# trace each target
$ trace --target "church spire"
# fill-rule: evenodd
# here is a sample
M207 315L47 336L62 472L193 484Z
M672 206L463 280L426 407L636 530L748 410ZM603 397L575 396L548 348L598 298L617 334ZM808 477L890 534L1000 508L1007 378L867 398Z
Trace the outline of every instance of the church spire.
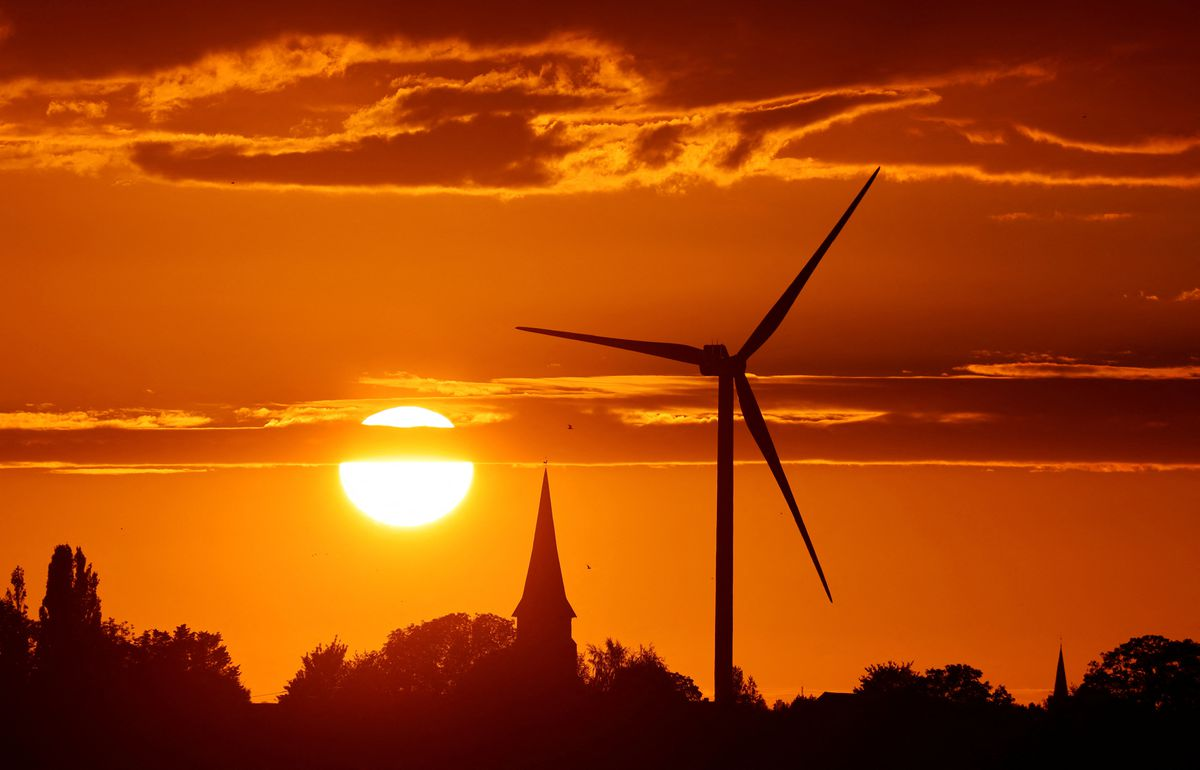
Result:
M567 598L558 553L552 512L548 473L544 473L531 554L523 594L513 614L517 617L516 637L513 652L522 670L522 688L527 692L543 693L564 692L578 685L577 646L572 638L571 625L575 614Z
M569 621L576 616L567 598L558 554L547 471L543 475L540 500L531 555L522 597L513 613L518 618L519 624L531 621L536 625L541 620L566 620L569 628Z
M1054 689L1051 699L1056 703L1061 703L1065 701L1069 695L1068 686L1066 677L1062 645L1060 641L1060 648L1058 658Z

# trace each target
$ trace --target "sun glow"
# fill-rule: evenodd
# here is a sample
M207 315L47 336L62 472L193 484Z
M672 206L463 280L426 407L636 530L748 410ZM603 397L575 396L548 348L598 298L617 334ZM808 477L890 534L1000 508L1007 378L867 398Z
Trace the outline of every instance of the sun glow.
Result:
M399 406L375 413L363 420L362 424L369 426L383 426L401 428L428 427L449 429L454 427L453 423L447 418L439 413L426 408L413 406Z
M473 478L474 468L472 462L417 459L381 459L343 462L339 467L340 481L347 497L361 512L382 523L395 526L418 526L441 518L460 504L469 491ZM428 428L449 429L455 427L451 421L439 413L421 407L403 406L381 411L366 418L362 425L401 428Z
M342 463L339 470L341 481L347 496L355 506L375 520L394 526L416 526L436 520L453 510L466 496L473 478L473 463L456 461L356 461Z

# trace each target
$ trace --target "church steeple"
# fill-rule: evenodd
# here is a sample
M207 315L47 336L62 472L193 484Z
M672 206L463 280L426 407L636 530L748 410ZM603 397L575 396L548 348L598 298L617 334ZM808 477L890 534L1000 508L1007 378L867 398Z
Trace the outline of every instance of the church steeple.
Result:
M568 635L570 619L576 616L567 598L558 554L547 471L543 475L540 500L531 555L522 597L513 613L518 619L518 635L523 624L530 622L537 624L543 621L567 621Z
M523 686L526 692L546 694L561 693L578 686L577 663L577 647L571 635L571 623L575 613L567 598L558 554L547 471L543 476L540 501L529 564L522 597L513 613L517 618L516 638L513 652L523 673Z
M1051 698L1051 702L1058 704L1063 703L1069 696L1068 686L1066 677L1062 645L1060 642L1060 648L1058 658L1054 689Z

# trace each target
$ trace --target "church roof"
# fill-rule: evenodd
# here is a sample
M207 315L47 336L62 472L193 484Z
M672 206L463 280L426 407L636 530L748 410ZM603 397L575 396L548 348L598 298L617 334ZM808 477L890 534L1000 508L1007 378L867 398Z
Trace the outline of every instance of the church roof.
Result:
M531 555L522 598L513 613L515 617L538 615L576 617L566 595L557 548L547 470L544 475Z

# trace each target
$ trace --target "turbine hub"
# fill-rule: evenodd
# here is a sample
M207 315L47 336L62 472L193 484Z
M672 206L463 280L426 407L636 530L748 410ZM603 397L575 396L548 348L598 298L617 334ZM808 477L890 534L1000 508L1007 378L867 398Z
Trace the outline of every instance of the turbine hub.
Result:
M720 344L703 346L703 358L700 364L701 374L709 376L732 375L745 373L745 362L735 356L730 356L724 345Z

